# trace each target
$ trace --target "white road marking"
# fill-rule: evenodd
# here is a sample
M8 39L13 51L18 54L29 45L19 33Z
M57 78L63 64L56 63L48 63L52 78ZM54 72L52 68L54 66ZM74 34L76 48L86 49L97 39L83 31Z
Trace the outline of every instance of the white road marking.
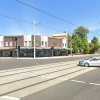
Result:
M90 83L89 81L89 84L94 85L100 86L100 84L94 83Z
M50 79L54 77L49 77L41 76L42 78L46 78Z
M69 79L63 78L57 78L55 79L62 80L67 80Z
M51 65L52 66L56 66L60 64L60 65L64 65L62 64L67 65L68 64L69 65L71 61L66 62L55 63L40 65L42 64L38 65L32 66L21 68L12 69L8 70L0 71L0 73L3 73L11 71L20 70L26 69L33 68L37 66L38 67L43 67L41 66L46 67ZM70 64L74 64L78 62L76 59L73 63ZM26 61L21 61L24 62ZM32 63L34 63L33 61ZM37 62L36 64L38 64ZM15 60L15 62L16 62L16 61Z
M56 79L65 81L63 80L69 80L65 78L56 78ZM51 79L56 77L47 77L41 76L42 78L46 78Z
M0 98L5 99L16 100L20 100L20 98L13 97L9 96L1 96Z
M72 80L71 81L75 82L84 83L86 82L82 81Z

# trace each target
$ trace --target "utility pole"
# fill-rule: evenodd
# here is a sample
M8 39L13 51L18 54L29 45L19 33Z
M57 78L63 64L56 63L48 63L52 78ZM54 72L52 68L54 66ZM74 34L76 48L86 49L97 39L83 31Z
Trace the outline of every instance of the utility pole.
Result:
M52 45L51 49L52 51L52 58L53 56L54 46Z
M34 59L35 57L35 19L34 21Z
M17 55L17 59L18 57L18 40L16 40L16 45Z
M70 46L71 52L70 53L72 57L72 33L71 31L70 40Z
M71 52L71 57L72 55L72 34L70 39L70 43L71 47L70 45Z
M15 36L15 38L13 38L13 42L14 40L16 42L16 46L17 56L18 59L18 40Z

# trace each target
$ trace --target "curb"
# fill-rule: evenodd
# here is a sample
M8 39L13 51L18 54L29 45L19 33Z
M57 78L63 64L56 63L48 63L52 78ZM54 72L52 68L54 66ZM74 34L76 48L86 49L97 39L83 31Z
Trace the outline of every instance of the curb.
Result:
M33 57L27 58L21 57L17 58L11 57L1 57L0 59L50 59L63 58L76 57L87 57L96 56L100 56L100 54L87 54L85 55L80 55L68 56L61 56L49 57L41 57L31 58Z

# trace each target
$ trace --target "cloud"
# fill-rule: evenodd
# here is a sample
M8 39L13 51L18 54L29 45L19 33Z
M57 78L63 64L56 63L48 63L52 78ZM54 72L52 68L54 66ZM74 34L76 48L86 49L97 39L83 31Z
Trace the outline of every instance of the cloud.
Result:
M90 27L89 30L92 31L99 30L100 28L100 26L92 26L94 27Z

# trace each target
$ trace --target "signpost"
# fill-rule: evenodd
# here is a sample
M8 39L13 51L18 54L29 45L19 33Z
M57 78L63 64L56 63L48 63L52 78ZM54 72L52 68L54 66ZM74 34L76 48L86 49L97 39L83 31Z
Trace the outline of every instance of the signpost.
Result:
M16 46L17 56L18 59L18 41L16 37L12 39L14 40L12 41L14 41L16 42Z

